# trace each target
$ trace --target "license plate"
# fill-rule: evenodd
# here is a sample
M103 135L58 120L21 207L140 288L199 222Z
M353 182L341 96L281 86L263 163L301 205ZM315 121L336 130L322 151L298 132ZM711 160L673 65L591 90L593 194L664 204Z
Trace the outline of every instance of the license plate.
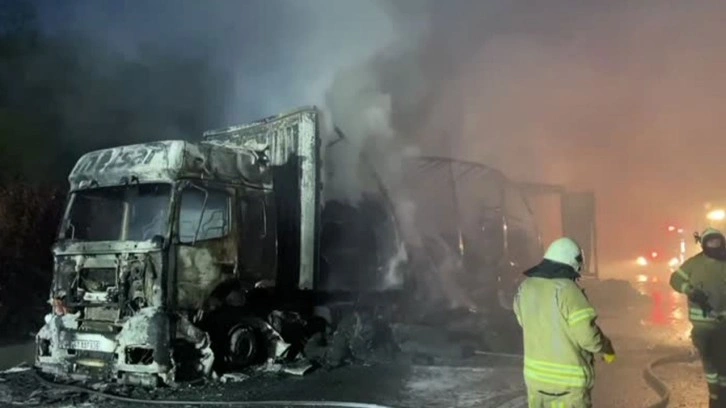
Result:
M100 341L94 340L74 340L65 343L64 345L66 349L71 349L91 351L100 351L101 347Z

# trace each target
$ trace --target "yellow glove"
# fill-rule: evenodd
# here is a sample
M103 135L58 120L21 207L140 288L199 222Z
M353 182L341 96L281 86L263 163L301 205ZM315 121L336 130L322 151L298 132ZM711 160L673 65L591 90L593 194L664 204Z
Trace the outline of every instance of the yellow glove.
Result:
M608 364L609 364L613 363L616 359L616 355L614 354L604 354L603 356L603 360Z

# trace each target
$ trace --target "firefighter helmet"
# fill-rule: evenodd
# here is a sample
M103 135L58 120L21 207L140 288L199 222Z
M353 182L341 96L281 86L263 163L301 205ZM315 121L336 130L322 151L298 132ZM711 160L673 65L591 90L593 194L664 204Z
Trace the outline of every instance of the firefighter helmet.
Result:
M700 243L702 248L710 247L713 248L723 248L726 244L726 239L721 231L711 227L704 230L700 236Z
M583 255L581 247L573 239L566 237L558 239L551 243L544 255L544 259L570 266L578 273L581 271L583 264Z
M718 230L714 228L710 227L708 228L706 228L700 235L700 236L702 240L708 236L711 235L716 235L723 236L723 234Z

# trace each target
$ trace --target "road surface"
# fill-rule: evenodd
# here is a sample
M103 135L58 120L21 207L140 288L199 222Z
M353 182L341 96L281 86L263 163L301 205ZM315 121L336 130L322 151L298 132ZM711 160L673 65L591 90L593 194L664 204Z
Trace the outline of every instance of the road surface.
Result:
M429 366L397 364L348 367L331 371L318 371L301 378L281 378L275 375L249 379L238 383L158 391L153 394L136 394L147 398L250 400L325 400L365 402L389 407L412 408L422 407L461 408L489 407L512 408L527 406L519 359L480 357L451 366ZM605 295L606 303L593 294L593 301L601 314L600 326L613 339L619 358L612 366L598 363L594 402L597 408L647 407L657 401L658 397L643 380L643 369L651 360L676 352L683 352L690 349L688 338L690 326L683 318L683 300L667 289L657 288L660 292L655 309L651 290L640 302L621 301ZM5 375L6 380L0 383L0 402L19 401L39 402L46 406L64 407L69 406L113 406L106 401L78 393L37 391L42 388L28 372ZM672 407L707 407L706 394L699 363L663 366L656 371L672 388ZM32 354L32 346L11 346L0 351L0 364L11 365ZM663 302L663 296L668 296L669 301Z

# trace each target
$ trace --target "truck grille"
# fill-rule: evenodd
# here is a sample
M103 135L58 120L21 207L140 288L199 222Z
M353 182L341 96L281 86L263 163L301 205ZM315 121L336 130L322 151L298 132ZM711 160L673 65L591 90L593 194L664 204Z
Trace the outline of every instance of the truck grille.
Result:
M84 319L86 320L97 321L114 322L119 319L119 309L115 307L85 307Z
M79 287L89 292L104 292L109 288L116 286L116 268L85 268L80 271L79 277L80 275Z

